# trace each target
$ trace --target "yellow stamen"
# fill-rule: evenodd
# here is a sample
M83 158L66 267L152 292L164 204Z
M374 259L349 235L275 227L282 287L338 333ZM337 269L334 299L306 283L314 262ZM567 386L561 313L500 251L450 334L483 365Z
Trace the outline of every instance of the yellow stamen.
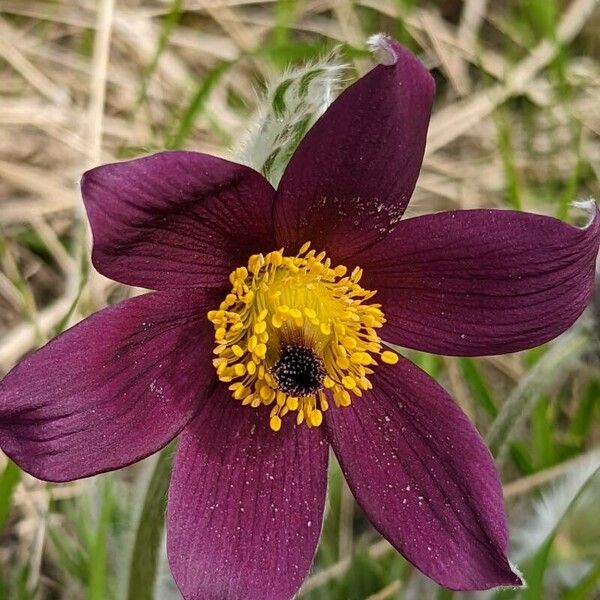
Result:
M335 408L350 406L353 397L360 397L373 386L369 378L380 357L382 362L389 365L397 364L398 354L383 348L378 332L386 321L380 305L369 303L376 293L360 287L363 270L356 266L351 272L343 265L332 266L325 253L310 249L310 242L305 242L296 256L285 256L281 250L251 256L246 267L239 267L230 274L231 290L217 309L207 313L215 328L214 364L220 381L228 382L233 397L244 405L255 407L271 405L269 425L273 431L280 431L283 417L290 413L296 413L296 423L314 427L320 426L331 401Z
M381 357L382 361L388 364L392 365L396 364L399 360L399 356L395 353L390 351L384 351L381 355Z

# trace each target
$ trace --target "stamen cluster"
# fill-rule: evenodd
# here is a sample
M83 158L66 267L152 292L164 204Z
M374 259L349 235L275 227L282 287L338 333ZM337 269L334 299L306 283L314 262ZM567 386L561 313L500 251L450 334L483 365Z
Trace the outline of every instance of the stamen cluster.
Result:
M357 267L348 275L344 265L333 267L325 252L316 253L307 241L295 257L283 256L283 250L250 256L247 267L239 267L230 274L231 289L217 310L209 311L208 317L215 327L214 365L220 380L229 383L234 398L249 406L273 405L270 415L270 427L276 431L281 428L282 418L290 412L296 412L296 422L311 427L320 425L331 400L339 407L351 405L353 396L360 396L372 387L369 377L377 363L375 356L392 365L399 359L395 353L382 350L382 344L377 331L386 321L380 305L367 303L377 292L363 289L359 284L363 270Z

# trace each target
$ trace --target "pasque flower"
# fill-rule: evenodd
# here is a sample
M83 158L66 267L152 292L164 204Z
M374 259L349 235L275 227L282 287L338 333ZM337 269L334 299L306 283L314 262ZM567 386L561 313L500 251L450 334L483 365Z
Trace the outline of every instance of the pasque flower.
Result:
M583 230L545 216L502 210L454 211L401 220L419 174L434 92L433 80L417 59L388 38L377 38L382 63L343 92L301 141L276 190L257 172L245 166L195 152L167 152L91 170L83 176L82 191L94 237L93 262L101 273L119 282L156 290L97 312L22 361L0 384L0 444L25 471L49 481L67 481L122 467L156 452L180 434L168 502L168 554L175 579L186 600L291 598L309 570L321 529L329 448L333 448L356 499L375 527L416 567L445 587L468 590L521 583L506 559L507 535L500 483L492 459L476 431L443 388L406 359L386 348L387 343L445 355L468 356L515 352L547 342L568 328L584 309L592 291L600 225L596 215Z

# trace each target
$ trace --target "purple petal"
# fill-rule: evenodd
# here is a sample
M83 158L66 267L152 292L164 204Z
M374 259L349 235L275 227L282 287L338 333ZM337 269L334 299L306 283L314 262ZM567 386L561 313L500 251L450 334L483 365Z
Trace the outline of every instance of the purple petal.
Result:
M349 408L331 409L325 413L328 436L350 486L358 502L375 527L417 568L443 586L458 590L486 589L501 585L520 585L520 579L511 570L506 558L507 534L501 487L491 456L474 428L444 390L436 382L404 358L394 367L382 366L375 372L373 390L356 399Z
M22 468L38 478L53 481L66 481L121 467L146 457L170 442L199 410L215 382L210 353L214 331L206 317L207 310L215 305L215 300L205 292L198 290L184 293L159 292L131 299L97 313L70 329L24 360L0 382L0 447Z
M389 51L397 57L396 63L388 66L379 65L341 94L307 134L293 156L282 178L275 203L275 222L279 245L295 248L308 240L319 250L326 250L336 263L382 238L396 226L410 199L421 167L434 92L434 82L424 66L411 54L390 40Z
M268 411L240 406L224 386L220 386L202 412L182 434L169 492L167 545L171 569L185 600L284 600L292 597L308 573L320 535L326 488L328 449L322 428L311 429L286 422L277 434L268 427Z
M508 353L534 347L551 340L571 326L587 305L593 290L595 263L600 241L600 219L596 216L588 227L579 229L553 218L527 213L499 210L468 210L430 215L406 220L385 240L367 250L357 260L365 270L361 284L370 289L377 289L376 301L381 302L388 322L384 334L387 340L402 346L440 354L464 356Z
M200 153L176 151L160 153L126 162L104 165L86 172L82 180L82 192L94 236L93 261L98 271L110 278L127 284L154 289L177 288L183 286L219 286L225 284L231 271L247 261L248 255L275 248L272 218L273 188L262 176L248 167Z

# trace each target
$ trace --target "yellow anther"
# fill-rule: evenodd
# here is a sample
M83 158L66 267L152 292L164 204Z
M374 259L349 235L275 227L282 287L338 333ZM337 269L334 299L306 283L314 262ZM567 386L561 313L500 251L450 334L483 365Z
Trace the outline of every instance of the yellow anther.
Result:
M275 397L275 391L269 387L267 386L263 386L260 390L260 397L264 400L266 401L271 400Z
M347 389L352 390L356 388L356 381L352 376L348 375L347 375L342 378L342 383Z
M231 348L233 352L236 357L241 358L245 353L245 352L239 345L235 344L231 347Z
M250 352L254 352L258 343L258 339L256 335L253 335L249 338L248 343L248 349Z
M298 255L302 255L306 253L310 247L311 246L311 242L310 241L306 241L301 247L298 253Z
M371 359L370 355L366 352L353 352L350 358L353 363L360 365L368 365L371 363Z
M294 397L287 397L286 405L289 410L292 411L298 410L297 409L299 405L298 398Z
M261 334L267 331L267 324L266 322L261 320L261 321L256 322L254 326L254 332L257 334Z
M398 363L399 359L399 355L394 352L390 351L385 351L381 353L381 358L384 363L391 365Z
M338 356L335 362L336 362L337 366L341 368L342 370L346 370L349 369L350 365L350 360L345 356L342 355Z
M249 392L250 391L243 387L245 386L241 386L234 390L233 397L238 400L245 398L248 394Z
M317 427L321 425L323 418L323 413L318 409L316 409L310 412L310 421L313 426Z
M295 320L299 320L302 319L302 313L296 308L290 308L289 313L290 317Z
M270 427L273 431L278 432L281 428L282 422L279 416L275 415L270 418Z
M233 366L233 368L235 375L239 377L244 375L246 372L246 368L244 364L242 363L238 363Z
M272 265L276 266L280 266L283 262L283 253L280 251L274 251L269 254L269 261Z
M304 314L311 320L315 319L317 318L317 314L314 309L306 307L304 309Z
M344 346L350 350L351 350L355 348L358 342L357 338L352 336L347 335L343 337L342 342Z

